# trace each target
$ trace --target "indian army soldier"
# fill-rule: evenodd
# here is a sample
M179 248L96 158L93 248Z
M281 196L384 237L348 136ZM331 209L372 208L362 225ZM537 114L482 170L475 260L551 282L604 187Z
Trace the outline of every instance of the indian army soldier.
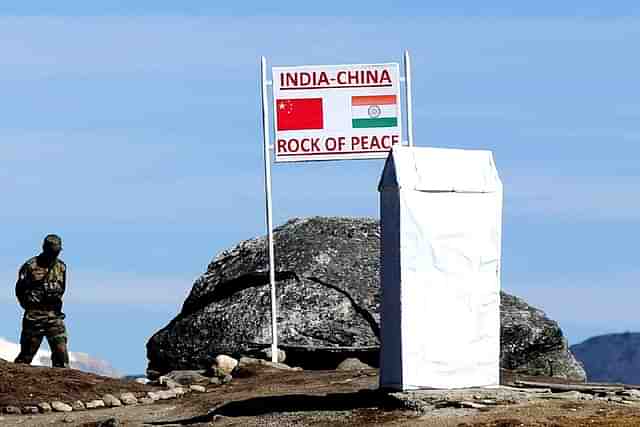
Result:
M16 295L20 304L25 311L22 324L22 329L20 341L21 350L14 363L30 364L41 344L43 337L47 338L52 354L51 358L53 367L69 367L69 360L67 348L67 334L64 322L65 315L62 311L62 299L66 286L66 264L58 258L62 248L61 238L52 234L45 237L41 254L28 260L20 269L16 287Z

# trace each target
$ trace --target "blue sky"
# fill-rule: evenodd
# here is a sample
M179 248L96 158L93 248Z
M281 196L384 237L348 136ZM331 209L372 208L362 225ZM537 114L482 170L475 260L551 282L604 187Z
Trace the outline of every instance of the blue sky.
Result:
M324 2L320 11L315 4L238 2L232 9L209 6L214 2L65 2L26 1L0 5L0 141L0 284L0 335L17 342L21 313L12 294L18 265L37 252L45 233L62 234L71 275L66 305L72 350L87 352L111 361L118 370L131 373L144 371L146 339L176 314L193 282L214 255L240 240L264 233L264 207L258 76L260 55L266 55L272 65L388 62L400 59L404 47L413 53L415 136L419 146L493 149L505 187L503 288L540 307L560 323L572 344L595 334L640 329L635 305L639 298L640 184L640 60L635 53L640 42L640 7L631 2L541 2L515 9L507 2L460 2L458 7L417 2ZM314 163L274 166L274 213L277 224L293 216L324 215L378 216L376 185L382 161Z

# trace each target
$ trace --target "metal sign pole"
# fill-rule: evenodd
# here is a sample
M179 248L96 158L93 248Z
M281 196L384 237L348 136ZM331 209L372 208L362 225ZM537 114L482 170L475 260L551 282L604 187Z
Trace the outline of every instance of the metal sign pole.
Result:
M412 102L411 72L411 65L409 51L405 49L404 56L404 63L405 85L405 96L407 116L407 138L409 146L414 146L413 133L413 125Z
M272 208L271 181L270 129L269 120L268 86L266 58L262 55L261 60L261 83L262 105L264 149L265 185L266 203L266 217L268 232L269 275L271 291L271 318L272 340L271 350L272 358L272 362L278 362L277 312L275 273L275 267L273 229Z

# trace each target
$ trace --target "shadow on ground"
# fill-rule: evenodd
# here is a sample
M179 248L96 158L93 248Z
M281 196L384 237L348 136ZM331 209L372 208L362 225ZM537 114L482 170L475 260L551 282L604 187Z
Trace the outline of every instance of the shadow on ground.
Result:
M372 408L393 410L397 409L397 404L385 393L375 390L362 390L354 393L340 393L321 395L313 395L297 394L259 397L243 400L224 403L212 410L208 414L185 419L148 423L154 425L181 424L186 425L213 421L216 416L233 417L254 417L276 413L299 412L325 412L342 411Z

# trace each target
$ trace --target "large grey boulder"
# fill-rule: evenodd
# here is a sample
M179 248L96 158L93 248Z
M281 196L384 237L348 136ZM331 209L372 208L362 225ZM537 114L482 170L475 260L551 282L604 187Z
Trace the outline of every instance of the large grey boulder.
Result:
M344 358L355 357L372 366L377 366L379 345L379 255L380 237L378 221L372 219L315 217L306 219L293 219L275 230L277 291L279 312L278 319L280 347L286 350L288 364L310 368L335 368ZM262 237L241 242L235 248L222 252L210 263L206 272L195 283L178 316L151 338L147 344L149 371L164 373L179 369L206 369L219 353L237 356L258 354L270 346L270 295L266 239ZM545 373L584 381L584 372L569 351L558 325L519 299L503 294L503 317L502 366L534 374Z

